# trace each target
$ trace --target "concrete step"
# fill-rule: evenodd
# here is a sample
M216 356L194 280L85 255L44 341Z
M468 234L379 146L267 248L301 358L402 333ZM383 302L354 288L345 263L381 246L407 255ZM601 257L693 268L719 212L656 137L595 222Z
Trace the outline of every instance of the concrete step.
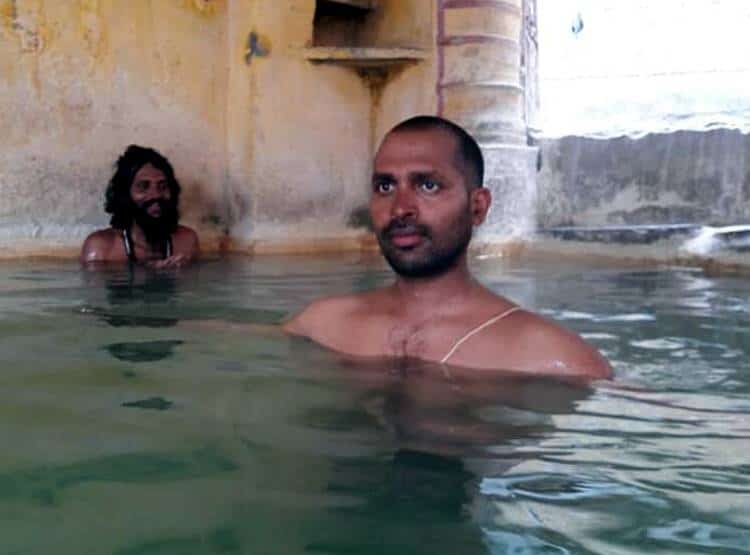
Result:
M712 226L689 223L682 224L667 224L616 226L567 226L537 229L538 236L572 242L591 243L601 243L615 245L647 245L662 241L677 242L682 253L704 256L719 252L734 252L739 253L750 252L750 225L742 224L727 226Z
M588 242L597 242L619 244L649 244L660 240L671 239L677 236L687 239L697 234L703 226L696 224L674 224L664 225L657 224L653 225L605 226L571 226L544 228L538 230L539 235L567 241Z

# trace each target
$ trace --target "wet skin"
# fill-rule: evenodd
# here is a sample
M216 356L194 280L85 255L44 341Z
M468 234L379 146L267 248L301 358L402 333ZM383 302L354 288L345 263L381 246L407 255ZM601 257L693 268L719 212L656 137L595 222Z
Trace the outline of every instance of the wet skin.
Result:
M479 325L515 306L511 301L490 291L476 281L468 271L466 245L474 227L485 220L492 199L489 190L467 182L467 174L457 156L455 139L445 130L397 131L386 136L375 159L369 213L382 250L398 275L392 286L360 294L331 297L316 301L284 325L285 332L309 338L331 349L357 357L407 357L439 362L457 341ZM611 368L600 354L575 334L531 312L523 310L514 313L472 336L450 358L449 364L484 371L509 370L533 374L573 377L602 378L611 376Z
M144 230L134 221L129 232L133 240L136 259L153 268L172 268L185 265L197 256L199 248L197 234L190 228L179 224L171 236L173 248L173 255L163 259L162 245L149 243ZM130 196L135 206L143 210L147 216L156 220L163 216L164 205L172 200L172 195L167 179L163 172L150 164L145 164L134 176L130 189ZM81 254L81 262L87 265L101 263L119 263L128 261L120 230L109 228L94 232L85 240Z

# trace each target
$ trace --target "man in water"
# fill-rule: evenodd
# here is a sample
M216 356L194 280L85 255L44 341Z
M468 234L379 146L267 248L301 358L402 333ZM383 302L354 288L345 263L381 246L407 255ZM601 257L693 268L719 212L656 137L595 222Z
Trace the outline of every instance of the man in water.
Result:
M115 262L143 263L153 268L170 268L184 265L197 256L199 247L197 234L191 229L178 224L179 217L178 208L180 188L171 165L167 159L155 150L131 144L117 161L116 170L105 193L105 211L112 214L109 228L96 231L87 237L83 245L80 258L82 263Z
M399 124L386 135L375 157L369 211L382 253L397 275L393 285L369 292L324 298L313 303L283 326L286 332L308 338L328 348L353 356L412 358L480 370L507 370L531 374L604 379L612 374L608 361L577 335L487 289L471 276L467 262L467 249L475 227L484 221L491 203L491 192L483 186L484 161L476 141L462 128L442 118L419 116Z

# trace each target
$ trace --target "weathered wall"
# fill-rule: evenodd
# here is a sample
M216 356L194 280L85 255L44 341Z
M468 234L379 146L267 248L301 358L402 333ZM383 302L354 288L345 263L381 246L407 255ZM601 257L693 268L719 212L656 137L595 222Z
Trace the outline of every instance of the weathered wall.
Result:
M114 0L83 0L71 3L52 0L1 0L0 9L0 96L4 99L0 119L0 238L5 248L24 248L28 240L36 247L77 244L84 233L107 222L102 209L103 192L114 161L129 143L155 146L171 159L185 188L184 216L192 225L214 220L221 211L221 183L225 165L226 1L122 2Z
M542 169L538 177L539 199L539 226L546 227L569 225L584 226L693 223L706 224L728 224L746 222L750 217L750 136L737 131L724 129L701 132L683 131L665 134L651 134L639 139L622 138L602 140L577 137L543 140L542 145Z
M391 72L384 87L373 91L374 120L373 125L373 143L375 147L388 130L401 121L409 117L420 114L434 114L437 109L437 92L436 85L438 77L437 58L435 50L436 42L436 11L434 2L427 0L381 0L381 9L369 28L366 37L370 43L385 47L401 47L416 48L424 51L428 57L422 61Z
M531 89L532 80L522 76L530 60L525 60L523 54L528 52L524 40L528 26L524 18L531 4L529 0L507 0L500 2L485 2L481 0L464 0L460 2L441 2L439 26L440 85L439 94L440 113L464 126L478 141L485 155L485 184L493 194L493 204L487 220L480 230L477 242L501 242L511 239L526 239L533 230L535 222L536 192L534 165L537 150L526 146L528 117L526 100L527 88Z
M489 53L499 52L513 63L481 68L487 57L471 53L483 43L466 48L439 41L439 0L380 0L375 10L355 19L352 35L356 48L405 49L407 61L373 67L356 60L310 60L310 53L317 40L333 40L330 30L321 33L315 22L316 0L134 0L126 3L118 0L0 0L0 92L4 103L0 118L0 240L3 253L75 252L86 234L109 221L103 210L103 194L117 156L131 143L153 146L169 157L183 186L182 221L197 228L208 251L222 243L241 250L277 249L287 245L356 245L365 235L362 218L353 217L366 205L371 160L378 142L390 126L411 115L440 112L440 78L462 76L459 64L468 63L467 75L476 81L467 95L484 94L485 79L509 71L506 89L514 91L506 106L494 100L487 121L503 135L510 124L515 142L523 142L523 116L519 102L517 49L521 0L500 4L510 15L506 26L502 14L489 22L483 20L484 5L455 10L447 25L470 34L498 24ZM475 133L488 130L476 109L464 120ZM448 118L467 114L448 109Z
M352 46L375 48L419 48L426 57L422 62L362 70L355 62L321 63L306 60L306 52L314 43L315 36L331 38L312 26L316 2L295 0L258 0L245 10L237 8L232 19L233 27L253 25L269 50L269 55L250 62L246 73L236 69L231 92L246 112L236 109L229 123L237 128L230 133L230 150L243 160L230 175L233 222L231 232L235 245L252 247L256 250L340 246L358 242L366 232L359 214L367 202L372 157L383 129L409 115L435 112L433 2L424 0L380 0L377 9L358 20ZM251 119L250 129L241 122Z
M75 251L85 234L108 223L102 208L104 190L117 157L131 142L155 147L171 159L184 189L182 208L184 222L197 228L209 250L228 232L235 248L362 236L362 228L351 225L351 214L365 204L374 144L382 130L406 116L435 111L434 4L432 0L384 0L358 33L360 46L422 48L426 61L398 68L376 84L346 65L312 63L305 56L312 43L316 0L171 0L162 2L102 0L0 0L0 92L4 100L0 123L0 239L5 252L46 252L63 246ZM256 46L250 57L247 51L251 32Z
M233 160L228 178L231 221L230 229L235 245L242 247L258 247L257 243L304 243L315 238L340 237L347 232L346 223L353 208L363 202L369 173L370 97L369 89L354 71L347 68L312 63L305 58L305 49L311 45L315 2L307 0L258 0L247 3L236 3L231 20L234 45L241 46L231 54L230 128L229 141ZM249 64L241 60L249 31L256 32L267 55L252 58Z

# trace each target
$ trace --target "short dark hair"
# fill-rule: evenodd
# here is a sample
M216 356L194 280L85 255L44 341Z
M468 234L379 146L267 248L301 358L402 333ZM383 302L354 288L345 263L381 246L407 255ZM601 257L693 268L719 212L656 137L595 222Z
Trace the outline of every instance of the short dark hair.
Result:
M456 151L458 163L463 172L469 186L483 187L484 175L484 158L481 150L477 142L468 132L458 125L442 117L425 115L419 115L403 121L391 129L388 134L404 131L424 131L436 129L446 131L456 140L457 146Z
M137 172L144 166L149 164L164 173L171 193L171 199L176 209L178 205L181 188L174 174L173 167L166 158L154 149L132 144L128 147L115 164L116 170L110 181L105 194L105 211L112 215L110 222L111 226L118 229L128 229L133 221L133 204L130 194L130 188Z

